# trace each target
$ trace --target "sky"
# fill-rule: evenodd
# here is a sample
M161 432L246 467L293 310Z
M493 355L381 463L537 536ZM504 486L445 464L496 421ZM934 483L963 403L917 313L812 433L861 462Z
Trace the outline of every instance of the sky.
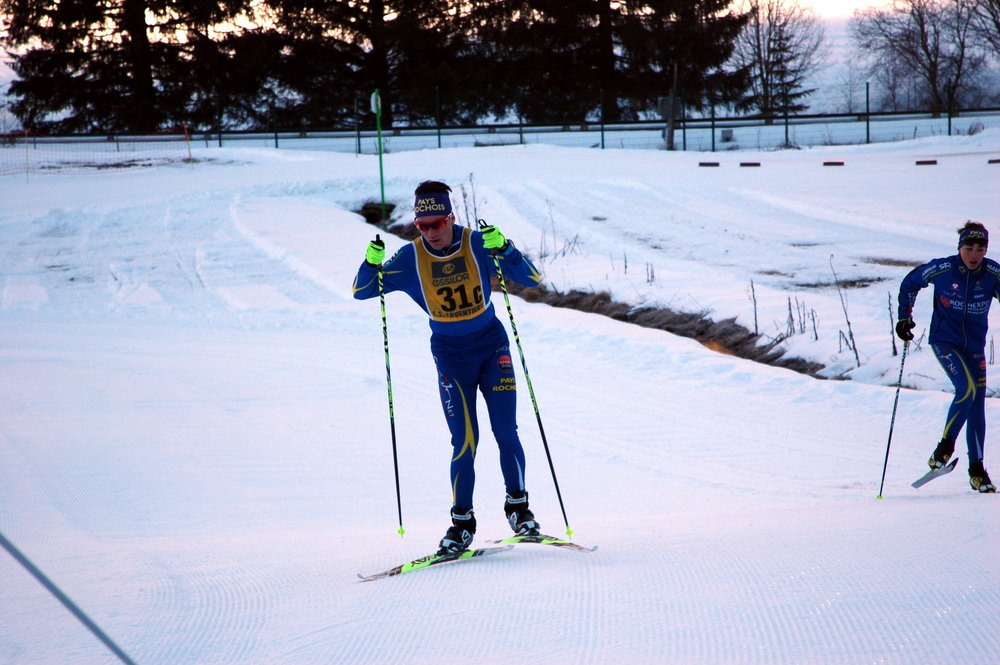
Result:
M952 397L925 340L894 356L888 301L911 266L955 251L955 228L969 217L1000 225L1000 129L982 132L873 145L704 154L545 145L394 151L384 155L385 195L405 220L416 182L442 178L532 258L551 289L602 292L635 307L668 307L754 327L788 353L818 362L844 381L817 379L710 350L696 341L591 314L539 304L495 293L490 303L509 332L515 327L546 437L543 444L521 363L517 360L519 421L531 505L544 530L599 549L586 555L537 545L370 583L356 578L428 554L448 526L450 452L424 313L399 292L386 295L385 332L378 301L354 301L350 287L368 241L380 232L390 254L406 242L351 212L380 197L379 160L371 155L257 147L192 146L194 159L98 144L72 154L15 148L27 170L0 178L0 530L138 663L436 663L448 659L487 663L991 663L1000 648L995 592L1000 586L1000 502L968 488L964 442L956 471L915 491ZM0 550L0 664L115 663L109 651L12 559ZM508 535L496 450L480 403L475 547ZM925 291L914 312L919 340L925 334L933 299ZM986 467L999 471L993 430L986 443ZM1000 403L988 399L987 421L1000 423ZM1000 389L992 358L988 390ZM391 365L392 417L388 407L387 363ZM850 329L858 354L843 345Z
M803 6L811 5L816 13L823 19L837 19L850 18L853 14L855 10L860 10L875 6L887 6L891 5L890 0L801 0Z

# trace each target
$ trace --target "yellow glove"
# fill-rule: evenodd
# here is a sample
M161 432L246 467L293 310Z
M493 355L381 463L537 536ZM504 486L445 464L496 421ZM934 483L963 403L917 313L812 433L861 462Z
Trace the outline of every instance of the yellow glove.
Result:
M385 245L377 233L375 240L369 242L366 252L366 262L374 266L380 266L384 260L385 252Z
M500 254L505 252L509 245L508 241L497 227L491 225L480 228L482 234L484 247L491 250L498 250Z

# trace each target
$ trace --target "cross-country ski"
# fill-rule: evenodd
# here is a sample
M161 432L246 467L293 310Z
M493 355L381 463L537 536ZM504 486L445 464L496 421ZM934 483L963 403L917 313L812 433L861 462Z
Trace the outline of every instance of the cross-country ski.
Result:
M370 581L405 574L435 566L455 562L466 561L486 556L493 555L508 551L513 548L513 544L502 547L495 547L472 549L468 549L456 554L431 554L399 565L384 571L368 575L358 573L357 578L362 581Z
M955 468L959 459L957 457L945 465L937 469L931 470L910 484L914 488L919 488L931 481L941 476L951 473Z
M597 546L586 547L561 538L542 534L535 535L516 535L501 539L496 540L491 542L502 544L537 544L548 545L574 551L585 552L592 552L597 550Z

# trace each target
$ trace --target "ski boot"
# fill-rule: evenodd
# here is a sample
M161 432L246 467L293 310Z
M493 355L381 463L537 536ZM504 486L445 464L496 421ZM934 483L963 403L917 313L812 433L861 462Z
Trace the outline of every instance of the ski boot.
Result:
M931 470L936 470L942 468L949 460L954 452L955 445L955 441L942 438L931 457L928 460L928 464Z
M987 472L984 467L982 459L970 465L969 469L970 485L973 489L981 493L995 493L996 489L991 481Z
M529 507L527 491L517 491L507 495L504 507L508 522L516 535L540 535L540 527Z
M447 555L458 554L467 549L473 540L476 529L476 520L472 509L454 507L451 512L453 525L448 529L439 544L437 555Z

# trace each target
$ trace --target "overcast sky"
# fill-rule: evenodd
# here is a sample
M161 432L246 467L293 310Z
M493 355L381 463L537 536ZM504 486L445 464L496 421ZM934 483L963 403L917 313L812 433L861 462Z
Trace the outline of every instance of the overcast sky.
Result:
M819 16L826 19L835 18L846 18L851 16L856 9L861 9L872 6L886 6L890 4L890 0L802 0L802 5L811 5Z

